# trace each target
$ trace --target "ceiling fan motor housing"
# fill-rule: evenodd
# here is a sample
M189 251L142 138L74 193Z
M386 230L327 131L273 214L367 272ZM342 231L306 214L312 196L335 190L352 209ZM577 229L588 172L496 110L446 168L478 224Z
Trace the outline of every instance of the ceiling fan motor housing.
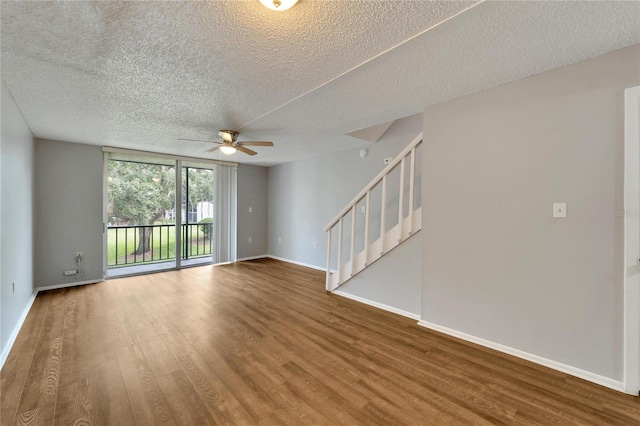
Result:
M220 130L218 133L221 139L225 142L231 143L235 143L238 135L239 133L235 131L231 130Z

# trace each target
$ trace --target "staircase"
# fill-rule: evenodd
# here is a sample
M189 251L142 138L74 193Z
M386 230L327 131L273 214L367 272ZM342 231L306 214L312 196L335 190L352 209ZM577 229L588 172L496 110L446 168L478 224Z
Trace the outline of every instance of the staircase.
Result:
M422 142L422 132L370 182L324 229L328 236L327 255L326 291L333 291L421 229L421 207L417 205L415 194L417 181L416 168L416 153ZM397 217L392 225L389 221L390 212L397 213ZM370 242L371 234L378 232L376 240ZM364 215L363 219L358 220L359 213ZM398 182L394 185L392 181L397 178ZM361 245L362 249L356 249Z

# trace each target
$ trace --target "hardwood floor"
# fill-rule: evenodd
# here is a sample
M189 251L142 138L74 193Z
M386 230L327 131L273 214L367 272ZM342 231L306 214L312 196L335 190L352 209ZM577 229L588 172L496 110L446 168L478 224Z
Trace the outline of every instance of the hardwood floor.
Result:
M527 424L640 424L640 398L625 395L516 358L445 336L417 326L414 321L324 292L324 273L268 259L229 265L198 268L109 281L98 284L47 292L38 296L1 373L1 424L117 425L204 424L286 425L319 424L370 425Z

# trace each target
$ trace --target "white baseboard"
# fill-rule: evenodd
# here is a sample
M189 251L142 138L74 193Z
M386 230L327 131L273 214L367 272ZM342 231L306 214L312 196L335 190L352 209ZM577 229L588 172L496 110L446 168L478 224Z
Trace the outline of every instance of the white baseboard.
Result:
M390 312L409 318L416 320L420 320L420 315L416 314L374 301L350 294L340 290L336 290L332 292L332 293L349 299L381 309Z
M262 255L248 257L240 258L235 261L237 262L246 261L260 259L270 257L266 254Z
M105 281L105 279L100 278L98 279L90 280L59 284L47 286L38 287L36 290L36 294L41 291L45 291L59 289L63 288L79 286L88 284L92 284Z
M298 265L313 269L318 270L325 272L327 268L320 267L313 265L295 261L289 259L278 257L270 254L265 256L266 257L281 261Z
M625 392L623 382L619 381L568 365L510 347L465 333L426 321L420 320L417 324L426 328L498 351L556 370L620 392Z
M35 300L38 291L36 290L30 298L28 302L10 336L4 349L0 355L0 369L3 367L13 346L21 328Z

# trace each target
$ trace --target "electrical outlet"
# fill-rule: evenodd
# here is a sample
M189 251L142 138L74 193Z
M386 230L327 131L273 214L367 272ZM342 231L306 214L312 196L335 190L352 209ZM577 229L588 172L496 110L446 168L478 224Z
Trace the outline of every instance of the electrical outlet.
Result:
M249 243L252 243L252 237L249 237L248 240Z
M278 239L278 243L282 243L282 238L279 237Z
M319 243L315 242L313 244L314 249L317 249L318 248L318 244Z
M78 271L75 269L71 269L73 270L65 270L64 273L65 276L77 275Z
M366 208L365 206L361 206L361 213L364 213L362 214L366 213Z
M80 251L76 253L76 259L78 260L82 260L83 256L83 252L80 252Z
M252 207L249 207L249 212L252 213Z

